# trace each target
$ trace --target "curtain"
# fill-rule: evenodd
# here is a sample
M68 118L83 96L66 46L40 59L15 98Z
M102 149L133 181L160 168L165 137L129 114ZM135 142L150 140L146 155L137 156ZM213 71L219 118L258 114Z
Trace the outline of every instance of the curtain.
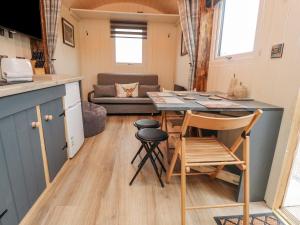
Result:
M51 74L54 74L55 72L53 61L53 58L57 40L58 32L58 26L60 17L61 5L61 0L43 0L44 6L45 23L46 27L46 37L48 50L48 54L49 58L47 63Z
M178 0L177 2L178 6L181 26L182 29L184 42L187 49L190 60L190 72L189 87L190 91L193 88L194 80L196 72L198 47L199 30L200 18L200 0Z

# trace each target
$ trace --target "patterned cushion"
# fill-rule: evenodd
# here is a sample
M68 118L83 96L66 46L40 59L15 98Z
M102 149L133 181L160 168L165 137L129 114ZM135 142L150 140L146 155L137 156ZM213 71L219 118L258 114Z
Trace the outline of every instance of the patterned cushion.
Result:
M116 83L115 85L116 87L117 97L138 97L138 87L139 83L124 84L120 84Z

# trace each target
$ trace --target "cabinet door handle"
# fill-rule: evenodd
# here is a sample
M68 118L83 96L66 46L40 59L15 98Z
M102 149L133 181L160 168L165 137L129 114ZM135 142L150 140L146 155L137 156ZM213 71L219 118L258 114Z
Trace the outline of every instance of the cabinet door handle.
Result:
M46 121L52 121L53 119L53 115L45 115L45 117L44 117Z
M4 216L8 211L8 209L5 209L0 215L0 220L3 216L4 218Z
M65 116L65 111L64 111L58 116L60 117Z
M38 123L40 122L32 122L31 125L33 129L38 128L40 124Z

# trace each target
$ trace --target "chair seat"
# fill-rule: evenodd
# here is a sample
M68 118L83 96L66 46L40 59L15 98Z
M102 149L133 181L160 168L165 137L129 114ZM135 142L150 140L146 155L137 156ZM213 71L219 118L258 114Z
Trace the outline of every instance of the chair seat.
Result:
M158 128L160 127L160 123L158 121L149 119L140 119L142 120L138 120L134 122L134 126L138 128L138 129L149 128Z
M217 140L213 138L194 138L190 137L192 138L186 138L185 140L186 158L186 163L206 163L227 162L235 162L239 160L233 156L233 155L228 148Z
M151 128L145 128L138 131L136 136L143 141L150 142L159 142L164 141L168 139L168 134L165 132L159 129Z

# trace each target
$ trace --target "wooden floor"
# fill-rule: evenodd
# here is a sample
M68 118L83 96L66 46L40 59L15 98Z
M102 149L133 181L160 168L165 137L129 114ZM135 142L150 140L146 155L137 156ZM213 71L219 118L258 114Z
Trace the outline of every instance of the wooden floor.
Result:
M129 186L129 182L137 168L137 164L131 166L130 161L140 145L134 135L136 130L132 125L134 121L141 117L135 116L110 116L108 121L106 130L100 135L86 140L84 146L74 159L68 161L59 175L22 222L22 225L83 225L87 224L112 225L180 225L180 177L174 177L171 183L164 188L161 187L150 164L146 165L132 186ZM187 194L188 205L200 203L227 203L233 201L235 186L219 181L213 181L206 177L193 176L187 179L188 187ZM199 224L207 225L215 224L213 216L241 214L242 208L229 208L227 209L199 210L188 213L187 219L188 225ZM269 212L264 203L253 203L251 207L251 213Z

